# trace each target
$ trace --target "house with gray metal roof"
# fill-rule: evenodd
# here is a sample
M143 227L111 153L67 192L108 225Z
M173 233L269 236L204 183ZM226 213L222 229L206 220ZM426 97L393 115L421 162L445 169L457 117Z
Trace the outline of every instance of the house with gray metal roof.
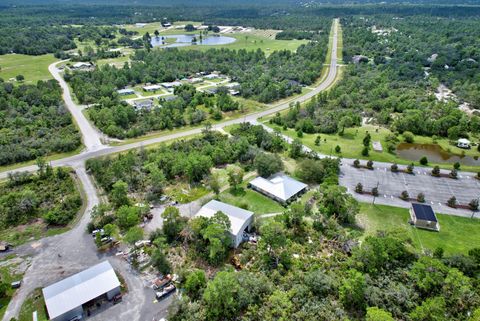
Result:
M268 179L262 177L258 177L252 180L248 185L248 187L275 200L283 205L287 205L288 204L297 197L302 194L308 189L308 185L298 181L286 175L282 174L278 174L273 176Z
M83 271L62 280L47 287L42 290L49 317L50 320L59 321L65 321L81 319L84 313L83 309L83 305L89 301L105 296L108 300L112 300L115 295L120 294L120 283L112 267L108 261L104 261Z
M211 201L204 205L194 217L200 217L198 216L209 218L213 217L217 212L222 212L229 218L231 226L229 233L230 232L232 239L232 244L235 248L239 246L243 241L243 232L247 230L248 231L253 223L254 213L250 211L221 202L215 200L211 200Z

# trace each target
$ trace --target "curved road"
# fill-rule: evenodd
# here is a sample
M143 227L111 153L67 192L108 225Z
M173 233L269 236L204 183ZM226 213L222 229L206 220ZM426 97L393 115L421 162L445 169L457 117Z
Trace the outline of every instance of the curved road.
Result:
M94 185L85 169L85 163L88 159L188 136L201 133L202 127L120 146L109 146L102 143L102 135L86 118L81 111L83 109L72 100L70 89L55 64L49 65L49 71L62 87L64 101L80 129L86 149L80 154L51 162L52 166L69 166L73 168L87 196L87 202L85 212L73 229L63 234L45 238L37 241L20 246L14 249L14 253L33 256L32 263L24 275L22 286L16 293L6 310L3 320L7 321L17 316L22 305L28 295L36 288L44 287L65 277L78 272L106 259L110 261L116 270L120 272L125 279L129 291L122 303L111 307L97 316L90 317L91 320L103 320L107 319L126 320L147 320L158 319L165 316L171 298L167 299L155 304L153 290L145 288L141 280L124 260L116 258L113 253L98 253L91 236L84 232L90 218L89 214L94 206L99 204L99 198ZM215 129L244 122L254 122L259 118L289 108L289 103L304 102L331 86L334 82L337 74L337 36L339 21L335 18L334 25L333 46L329 72L326 78L310 92L286 102L274 105L268 105L268 109L236 119L227 121L214 125ZM37 167L32 165L0 173L0 179L7 178L9 173L20 171L36 171Z

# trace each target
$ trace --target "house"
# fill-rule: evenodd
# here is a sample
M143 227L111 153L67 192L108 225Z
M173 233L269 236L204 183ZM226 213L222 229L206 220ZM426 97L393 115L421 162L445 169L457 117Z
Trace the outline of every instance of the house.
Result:
M181 86L182 84L182 83L178 81L173 81L175 82L165 82L161 84L164 88L169 89L173 89L175 87Z
M124 96L131 95L135 94L135 91L134 90L130 88L125 88L127 89L123 89L117 90L117 92L120 96Z
M416 227L430 230L439 231L440 227L436 216L431 206L429 205L417 203L412 203L412 206L410 210L410 223Z
M352 57L352 62L355 64L364 63L368 63L369 61L368 57L361 55L356 55Z
M221 78L218 74L214 73L212 73L207 75L206 75L202 78L209 80Z
M43 294L49 318L49 320L60 321L79 320L83 318L84 314L84 305L93 300L105 298L111 301L115 296L120 294L120 282L112 267L108 261L105 261L42 289Z
M231 226L230 232L232 240L233 247L237 248L243 241L243 232L249 230L253 222L254 213L250 211L221 202L215 200L211 200L211 201L204 205L194 217L204 217L209 218L214 216L218 212L222 212L229 218Z
M306 191L309 186L292 178L286 175L282 174L277 174L268 179L262 177L258 177L251 181L248 185L248 187L256 191L269 197L283 205L287 205L288 204Z
M204 88L204 92L208 94L215 95L218 91L218 87L214 87L205 89Z
M167 21L161 23L162 27L167 28L172 26L173 25L169 22L165 22Z
M151 99L148 99L144 100L140 100L134 101L134 109L137 111L143 110L150 111L153 107L153 100Z
M162 87L159 85L148 85L141 88L143 89L143 90L147 92L154 92L160 90L161 90Z
M178 96L172 95L170 96L168 96L160 97L159 100L164 100L162 101L168 102L173 101L179 98Z
M187 80L187 81L192 84L196 84L201 83L204 81L202 78L194 77Z
M231 89L228 91L230 95L235 96L239 95L240 93L240 92L236 90Z
M93 69L94 65L90 62L78 62L74 64L69 68L72 70L89 70Z
M461 139L458 139L457 143L457 147L466 149L470 149L471 147L471 142L467 139L463 138L459 138Z

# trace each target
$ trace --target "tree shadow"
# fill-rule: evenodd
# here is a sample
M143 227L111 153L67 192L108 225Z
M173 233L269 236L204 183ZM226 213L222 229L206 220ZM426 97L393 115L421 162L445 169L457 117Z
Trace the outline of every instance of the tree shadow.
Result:
M230 188L229 191L230 194L236 197L240 197L245 196L246 192L244 188L243 187L239 187L235 189L234 188Z

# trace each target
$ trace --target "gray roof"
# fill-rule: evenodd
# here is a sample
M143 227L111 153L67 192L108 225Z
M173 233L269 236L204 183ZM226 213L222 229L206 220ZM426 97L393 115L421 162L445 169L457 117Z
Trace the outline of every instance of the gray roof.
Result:
M260 190L264 191L274 196L283 201L286 201L307 187L307 185L292 178L288 176L284 175L276 175L267 180L262 177L257 177L249 183L256 188Z
M215 200L211 200L211 201L204 205L196 215L209 218L214 216L219 211L227 215L230 221L231 225L231 230L230 232L234 235L238 235L244 225L245 222L252 218L254 213L250 211L221 202Z
M120 286L120 283L112 267L108 261L103 262L62 280L47 287L42 290L50 319L53 319L87 302Z
M412 207L415 215L417 219L435 222L438 222L435 214L431 206L429 205L416 203L412 203Z

